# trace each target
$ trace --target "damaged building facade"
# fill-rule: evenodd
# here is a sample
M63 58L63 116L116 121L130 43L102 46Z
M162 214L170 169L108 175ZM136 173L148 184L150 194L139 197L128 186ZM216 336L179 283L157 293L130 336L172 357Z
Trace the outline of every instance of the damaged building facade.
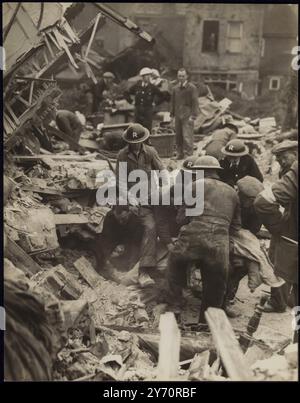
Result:
M297 43L297 12L294 5L272 5L236 4L234 10L230 4L165 4L155 3L122 5L122 3L113 3L116 10L123 11L125 7L129 16L157 39L160 48L164 47L165 52L174 69L184 66L189 70L194 81L200 78L207 84L216 84L226 90L233 90L250 99L268 91L279 90L278 80L288 76L289 68L292 58L292 49ZM118 36L120 46L125 42L128 46L132 39L126 35L119 36L116 32L111 40Z

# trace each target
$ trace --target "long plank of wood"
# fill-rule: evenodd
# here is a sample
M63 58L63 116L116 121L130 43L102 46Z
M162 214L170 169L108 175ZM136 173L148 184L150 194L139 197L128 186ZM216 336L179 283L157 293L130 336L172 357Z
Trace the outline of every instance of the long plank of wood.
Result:
M101 278L98 274L94 269L91 264L86 258L82 256L82 257L75 261L74 264L75 267L84 279L92 288L96 288L97 285L101 279Z
M68 225L75 224L85 224L89 222L88 218L84 215L80 214L56 214L55 213L54 218L55 225L65 225L70 224Z
M99 150L99 145L96 141L88 139L80 139L79 141L79 145L88 149Z
M178 377L178 373L180 350L180 332L173 312L168 312L161 315L160 320L159 328L161 333L159 345L159 352L158 369L157 380L162 381L168 381L176 379Z
M42 270L42 268L17 244L11 239L8 236L7 240L7 244L5 252L6 257L18 268L30 275L32 275Z
M252 374L246 363L245 359L237 339L229 321L224 311L221 309L210 307L205 313L205 317L212 334L213 339L227 373L231 380L236 381L250 381L252 378Z

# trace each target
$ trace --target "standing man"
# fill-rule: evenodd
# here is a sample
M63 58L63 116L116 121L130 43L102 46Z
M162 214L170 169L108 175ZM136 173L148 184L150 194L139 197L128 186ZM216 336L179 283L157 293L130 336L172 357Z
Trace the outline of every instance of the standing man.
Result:
M170 110L171 117L175 117L176 144L177 148L177 159L180 160L192 155L193 154L194 138L194 122L199 113L198 98L197 88L192 83L188 82L188 77L185 69L181 68L178 72L177 76L178 80L178 84L173 89L171 99L171 112Z
M260 193L256 198L254 206L263 223L272 235L269 252L270 258L274 265L274 273L282 278L287 282L279 288L271 288L271 298L264 308L264 312L284 312L287 306L289 295L292 289L295 300L297 300L297 295L298 243L298 160L296 159L289 168L287 164L281 167L287 172L276 182L272 186L271 191L266 190ZM280 212L280 206L284 207L284 212ZM279 161L288 161L288 156L286 155L284 160ZM281 150L287 154L289 149ZM278 146L284 147L283 142ZM278 152L279 147L274 152ZM297 305L295 301L293 305Z
M168 270L169 290L171 295L178 301L182 292L182 288L186 286L186 272L191 263L195 263L200 267L203 287L201 306L199 319L199 323L205 323L204 313L208 307L225 308L225 299L229 269L230 237L241 228L239 200L237 194L234 189L220 180L218 174L221 169L218 160L210 156L203 156L198 158L190 168L192 170L204 170L204 209L201 215L189 218L189 223L181 227L177 243L170 255Z
M153 279L149 276L149 271L156 267L156 248L157 234L155 218L155 206L151 206L150 202L151 186L149 186L152 170L162 171L167 173L155 149L144 142L149 138L150 134L149 130L139 124L132 124L124 133L123 138L129 144L120 151L117 160L116 172L117 178L117 183L121 194L123 189L130 189L135 183L128 181L128 176L135 170L142 170L147 173L148 182L146 185L148 190L147 199L143 201L142 205L136 208L136 214L139 222L142 227L143 231L140 254L139 281L141 287L146 287L154 284ZM121 162L127 162L127 170L120 164ZM122 182L122 178L127 178L126 182Z
M130 96L135 96L135 122L140 124L149 130L150 134L152 129L153 111L154 105L163 102L164 98L164 94L155 85L150 82L152 73L152 69L145 67L140 72L141 80L131 87L131 88L128 92L129 97L127 101L132 102Z
M113 94L117 92L117 86L114 82L115 78L115 75L111 72L104 72L103 77L98 80L97 84L93 84L91 87L91 91L93 100L92 111L94 113L99 112L101 107L101 103L103 102L105 95L106 94Z
M250 176L255 178L262 182L263 182L263 176L260 171L253 157L249 155L249 149L241 140L237 139L233 139L227 143L225 147L223 147L221 151L225 157L220 160L220 164L223 169L220 173L220 178L226 183L233 187L235 186L238 180L246 176Z

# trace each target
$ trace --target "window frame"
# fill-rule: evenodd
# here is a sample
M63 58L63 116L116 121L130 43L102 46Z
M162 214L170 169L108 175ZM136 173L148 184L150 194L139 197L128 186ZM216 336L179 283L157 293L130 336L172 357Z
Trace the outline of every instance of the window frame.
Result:
M201 49L201 53L206 53L215 54L219 52L220 31L220 21L219 19L215 19L211 18L212 19L204 19L202 23L202 36ZM217 22L218 24L218 30L217 43L216 50L212 51L207 50L203 50L204 40L204 27L206 22Z
M233 54L241 54L243 49L242 45L244 29L244 22L242 21L229 20L228 22L227 20L227 26L226 45L226 49L228 53ZM230 36L230 25L234 23L238 23L240 27L240 30L239 37L234 37ZM239 39L240 41L240 50L238 51L234 51L230 50L230 40L236 40Z
M269 79L269 91L279 91L281 86L281 77L279 76L271 76ZM272 88L272 82L275 80L277 80L278 84L276 88Z

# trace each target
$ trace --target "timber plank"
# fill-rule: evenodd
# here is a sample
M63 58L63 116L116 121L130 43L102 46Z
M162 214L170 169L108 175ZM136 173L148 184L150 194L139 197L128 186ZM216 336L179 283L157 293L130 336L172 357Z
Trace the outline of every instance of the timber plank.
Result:
M229 321L224 311L221 309L210 307L205 313L206 320L211 331L213 339L227 373L231 380L236 381L248 381L252 380L252 374L246 363L245 359L237 339Z

